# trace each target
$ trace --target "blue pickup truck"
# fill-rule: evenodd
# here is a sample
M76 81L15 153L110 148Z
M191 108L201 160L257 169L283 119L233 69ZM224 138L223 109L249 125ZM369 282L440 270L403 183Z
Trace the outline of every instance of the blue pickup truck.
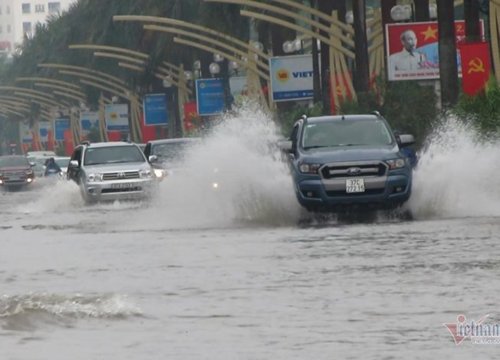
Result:
M282 145L282 149L289 153L290 164L295 186L296 196L301 205L311 211L324 211L337 212L348 209L391 209L399 207L410 198L412 185L412 166L407 155L402 149L414 143L414 136L406 134L395 134L385 119L378 113L371 114L310 117L304 116L294 124L290 140Z

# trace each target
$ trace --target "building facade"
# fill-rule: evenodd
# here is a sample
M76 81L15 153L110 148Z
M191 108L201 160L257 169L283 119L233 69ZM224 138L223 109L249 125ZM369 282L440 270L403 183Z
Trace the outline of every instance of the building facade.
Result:
M25 36L29 38L35 34L37 24L44 24L49 17L59 15L68 9L72 4L77 2L77 0L0 0L0 53L10 53L14 51L17 45L22 44Z

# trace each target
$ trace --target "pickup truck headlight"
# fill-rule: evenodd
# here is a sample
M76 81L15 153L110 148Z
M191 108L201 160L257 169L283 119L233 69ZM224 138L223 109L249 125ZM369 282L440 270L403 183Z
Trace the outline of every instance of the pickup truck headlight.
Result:
M99 173L92 173L87 176L87 181L90 182L98 182L102 181L103 177L103 175Z
M314 164L306 163L302 163L300 164L299 165L299 169L301 173L308 174L318 174L318 171L321 166L321 164Z
M403 168L406 164L405 160L401 158L396 159L386 160L386 162L388 165L390 170L398 169Z
M150 178L154 175L153 174L151 170L141 170L140 173L140 177L143 178Z

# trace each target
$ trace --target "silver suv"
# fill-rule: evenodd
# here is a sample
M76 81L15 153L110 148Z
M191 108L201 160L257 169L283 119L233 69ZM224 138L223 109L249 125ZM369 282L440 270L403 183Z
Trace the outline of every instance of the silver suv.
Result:
M149 198L156 189L157 181L152 167L141 150L136 144L124 142L104 142L106 143L81 144L74 149L68 168L67 177L79 185L82 197L86 203L92 203L103 200L140 199Z

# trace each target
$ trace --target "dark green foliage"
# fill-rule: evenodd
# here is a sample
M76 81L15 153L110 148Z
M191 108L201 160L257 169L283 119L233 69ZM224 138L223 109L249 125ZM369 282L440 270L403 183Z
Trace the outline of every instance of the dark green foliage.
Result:
M466 95L462 95L454 111L460 118L471 123L484 135L490 135L495 132L497 136L500 129L500 86L493 78L488 85L488 91L482 94L472 97Z
M341 108L341 113L368 113L374 111L378 111L384 116L394 129L406 133L410 133L414 135L418 144L422 144L436 120L438 115L437 104L437 99L432 82L428 85L422 85L417 82L412 81L390 82L385 88L382 83L378 84L379 93L358 94L358 102L345 102Z
M323 109L323 104L319 102L311 106L306 106L297 104L292 107L287 111L282 112L278 114L278 122L281 128L282 134L286 137L290 134L292 129L295 122L300 119L303 114L309 117L316 116L320 116L324 114Z

